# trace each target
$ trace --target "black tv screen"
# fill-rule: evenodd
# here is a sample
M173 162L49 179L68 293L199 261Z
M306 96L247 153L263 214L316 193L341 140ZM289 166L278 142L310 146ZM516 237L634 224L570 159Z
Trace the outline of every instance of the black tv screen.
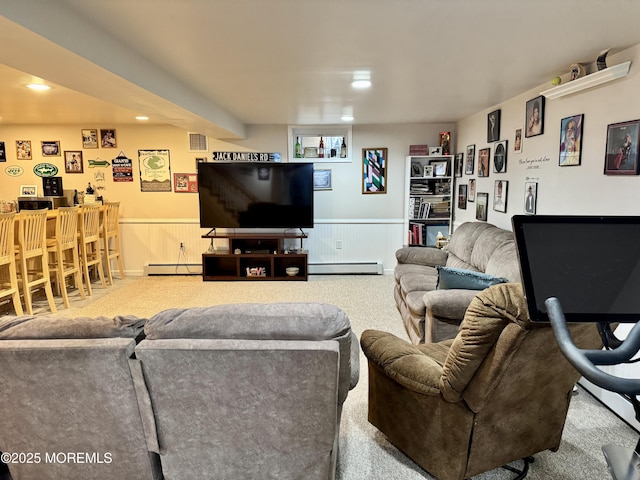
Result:
M314 212L313 207L313 163L285 163L243 162L225 163L198 163L198 182L200 217L200 225L204 228L306 228L313 227Z
M516 215L512 219L520 263L524 290L527 300L530 318L534 321L549 321L544 301L550 297L558 298L568 322L640 322L640 217L604 216L538 216Z

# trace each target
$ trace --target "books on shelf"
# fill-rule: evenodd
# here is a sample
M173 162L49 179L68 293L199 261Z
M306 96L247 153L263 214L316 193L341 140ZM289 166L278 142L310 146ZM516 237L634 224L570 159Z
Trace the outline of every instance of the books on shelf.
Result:
M409 202L409 219L428 219L431 207L431 202L424 198L418 197L410 197Z

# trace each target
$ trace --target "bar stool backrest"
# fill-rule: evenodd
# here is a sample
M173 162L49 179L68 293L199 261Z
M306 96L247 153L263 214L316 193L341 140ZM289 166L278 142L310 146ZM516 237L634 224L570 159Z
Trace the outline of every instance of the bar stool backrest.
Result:
M10 259L15 259L14 250L14 231L15 213L2 213L0 216L0 265L8 264Z
M82 241L86 243L99 240L100 214L100 209L99 205L91 205L81 207L82 219L80 229Z
M119 228L119 208L120 202L105 202L105 219L104 223L106 236L110 236L117 235Z
M18 236L18 242L20 254L25 259L43 255L46 251L46 224L48 209L42 209L40 210L22 210L20 213Z
M62 251L77 245L78 223L78 207L59 207L56 225L56 232L55 236L57 241L60 244Z

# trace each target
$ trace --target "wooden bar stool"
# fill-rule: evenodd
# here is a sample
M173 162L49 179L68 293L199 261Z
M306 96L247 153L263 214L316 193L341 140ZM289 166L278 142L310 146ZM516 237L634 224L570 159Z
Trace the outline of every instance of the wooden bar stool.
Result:
M80 209L80 221L79 225L80 237L80 253L81 251L80 263L82 268L88 295L92 295L90 268L96 269L103 288L106 288L102 263L100 244L100 205L83 205Z
M19 215L18 242L18 270L19 280L22 286L24 300L26 310L29 315L33 315L32 295L31 288L38 286L43 286L51 312L57 313L52 291L48 266L48 255L46 247L46 235L47 209L39 210L22 210Z
M105 259L106 271L109 284L113 286L113 281L111 263L112 259L116 259L121 280L125 278L123 264L121 256L119 236L119 208L120 202L105 202L105 208L101 230L100 234L103 242L103 252Z
M15 213L2 213L0 216L0 298L11 297L16 315L23 315L23 311L20 296L16 270L14 242L15 222Z
M55 236L47 238L47 250L49 254L49 265L50 273L54 276L56 284L62 296L65 308L70 307L67 289L67 277L72 277L79 292L82 299L86 298L82 282L82 276L80 266L78 248L78 207L61 207L57 209L57 217L55 223Z

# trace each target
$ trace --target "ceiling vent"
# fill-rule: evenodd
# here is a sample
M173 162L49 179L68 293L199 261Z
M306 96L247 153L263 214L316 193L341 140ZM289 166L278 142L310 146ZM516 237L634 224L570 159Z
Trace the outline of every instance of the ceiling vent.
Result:
M196 133L189 133L189 151L201 152L204 151L204 152L208 151L207 144L207 137L204 135Z

